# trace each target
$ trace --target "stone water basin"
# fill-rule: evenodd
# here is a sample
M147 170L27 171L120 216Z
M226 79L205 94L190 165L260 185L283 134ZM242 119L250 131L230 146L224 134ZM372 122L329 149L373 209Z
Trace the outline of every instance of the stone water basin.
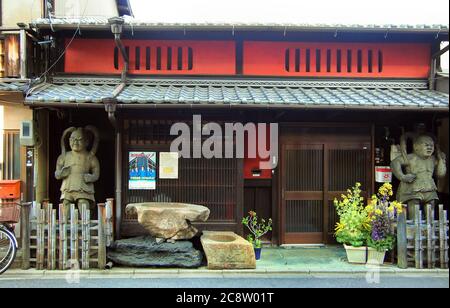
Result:
M246 240L240 236L230 231L204 231L201 237L201 241L207 260L208 265L207 266L208 269L256 269L256 261L253 246Z
M137 215L138 221L151 235L157 238L175 240L186 239L190 239L196 235L198 230L191 225L191 222L195 222L197 221L204 222L209 218L210 210L204 206L194 204L167 202L147 202L143 203L131 203L126 206L126 213L129 215Z

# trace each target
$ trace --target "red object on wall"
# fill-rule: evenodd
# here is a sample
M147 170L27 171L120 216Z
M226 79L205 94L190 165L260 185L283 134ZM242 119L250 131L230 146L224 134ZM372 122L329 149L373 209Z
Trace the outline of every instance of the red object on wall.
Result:
M244 179L272 179L272 169L260 169L259 163L262 161L268 161L270 158L261 159L258 154L258 139L250 145L248 143L247 133L245 136L245 147L244 170ZM248 158L248 146L255 147L256 151L256 158ZM267 123L266 138L266 148L269 149L270 147L270 127ZM255 170L260 170L259 176L255 176L253 172ZM256 130L256 138L258 138L258 130Z
M20 189L21 181L19 180L1 180L0 183L0 199L19 199L20 197L20 193L21 187Z
M244 64L243 71L245 75L274 76L334 77L406 78L427 78L430 67L430 45L423 43L325 43L267 42L245 41L244 46ZM338 59L340 52L340 62Z
M234 75L236 71L235 64L235 41L184 41L178 40L168 41L146 40L123 40L123 45L129 49L129 74L194 75L208 74L213 75ZM117 66L115 66L115 44L113 40L103 39L75 39L67 49L65 59L65 73L98 74L120 74L123 66L122 56L116 51ZM171 53L170 61L167 57ZM191 59L188 58L191 53Z

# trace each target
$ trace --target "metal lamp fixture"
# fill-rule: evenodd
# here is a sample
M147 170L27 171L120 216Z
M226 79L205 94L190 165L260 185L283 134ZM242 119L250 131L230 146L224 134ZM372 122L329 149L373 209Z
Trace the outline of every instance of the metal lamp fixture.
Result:
M124 21L123 18L117 17L113 17L107 20L111 26L111 29L112 33L116 36L120 36L122 33Z

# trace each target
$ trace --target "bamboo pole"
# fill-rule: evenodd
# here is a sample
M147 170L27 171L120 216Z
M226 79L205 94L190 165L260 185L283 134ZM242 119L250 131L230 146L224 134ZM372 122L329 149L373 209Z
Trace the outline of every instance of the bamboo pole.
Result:
M403 209L401 213L399 215L398 213L397 222L397 257L398 267L404 269L408 267L407 256L407 241L406 218L406 205L403 205Z
M70 204L70 241L71 259L70 266L75 266L75 270L79 268L78 240L79 239L78 232L78 210L76 209L74 204Z
M104 221L105 217L105 204L103 203L99 203L98 206L98 268L101 269L105 269L106 263L106 242L104 229L105 229Z
M432 268L434 267L433 260L434 248L432 245L432 241L434 234L432 226L433 221L432 216L431 204L426 204L426 216L427 246L427 266L428 268Z
M30 224L30 204L24 203L26 204L21 205L21 228L22 256L22 269L25 270L30 268L30 235L31 231Z

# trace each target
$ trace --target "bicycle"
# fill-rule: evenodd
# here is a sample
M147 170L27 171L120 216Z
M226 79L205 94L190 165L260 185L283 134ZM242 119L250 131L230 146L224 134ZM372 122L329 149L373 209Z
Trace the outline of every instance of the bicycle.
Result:
M14 234L14 224L18 222L20 218L20 203L4 203L0 204L0 274L4 273L12 264L16 256L18 248L18 242Z

